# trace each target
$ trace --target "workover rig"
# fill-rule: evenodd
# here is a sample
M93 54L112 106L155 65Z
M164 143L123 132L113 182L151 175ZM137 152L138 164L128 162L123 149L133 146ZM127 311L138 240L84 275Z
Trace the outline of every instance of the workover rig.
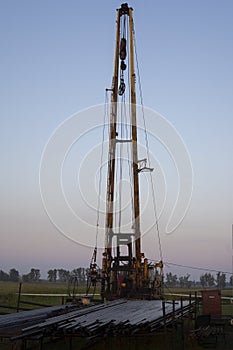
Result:
M163 265L162 260L156 263L150 263L145 257L141 250L140 209L139 174L144 171L150 172L154 170L146 166L147 159L138 160L136 91L135 80L135 41L133 19L132 14L133 10L125 2L117 11L114 73L111 89L105 89L111 93L110 114L108 164L106 203L105 248L103 255L101 275L97 275L96 253L98 249L95 249L90 267L90 278L92 285L96 284L97 280L101 280L101 292L102 300L113 300L118 298L149 299L162 298L162 291ZM118 207L122 190L119 186L123 172L122 167L123 163L129 167L129 180L132 192L130 202L131 217L127 234L123 229L128 225L122 225L124 213ZM124 153L123 147L129 151ZM127 107L125 103L127 98Z

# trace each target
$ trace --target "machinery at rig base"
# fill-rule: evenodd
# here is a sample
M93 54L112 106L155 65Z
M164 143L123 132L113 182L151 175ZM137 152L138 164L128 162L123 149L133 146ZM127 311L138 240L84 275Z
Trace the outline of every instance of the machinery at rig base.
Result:
M155 263L149 262L141 250L140 209L139 176L140 172L154 170L146 166L146 159L138 160L137 129L135 76L134 38L133 9L129 7L127 3L123 3L117 11L115 56L114 65L114 72L111 89L105 89L111 92L108 163L106 202L105 247L103 254L101 275L97 274L96 253L95 249L90 267L90 272L89 276L91 285L95 288L97 281L101 281L101 294L102 300L113 300L118 298L147 299L151 299L162 298L163 292L163 264L162 259ZM117 167L122 159L117 156L118 147L122 147L126 144L130 149L130 155L127 161L131 168L132 202L132 210L131 208L132 219L131 226L126 233L121 228L121 211L118 215L119 221L118 225L114 214L116 210L116 197L118 193L116 181ZM126 70L128 75L128 121L124 122L118 118L119 110L122 110L121 106L125 104L127 87L126 80ZM122 131L123 128L127 128L127 132Z

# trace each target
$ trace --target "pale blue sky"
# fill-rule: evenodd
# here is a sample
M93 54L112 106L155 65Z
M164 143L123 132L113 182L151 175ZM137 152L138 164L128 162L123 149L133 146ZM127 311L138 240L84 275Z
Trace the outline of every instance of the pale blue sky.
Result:
M44 272L49 267L72 267L89 264L91 250L70 242L58 233L45 214L39 194L39 163L44 146L54 129L69 116L85 108L104 102L105 88L111 85L114 49L116 8L120 6L120 1L101 0L97 1L25 1L0 1L0 39L1 44L0 73L1 161L1 229L0 268L7 270L14 266L24 273L32 266L41 268ZM232 136L233 122L233 2L229 0L149 0L128 2L134 9L134 15L140 71L145 105L159 112L171 122L182 136L190 152L195 176L193 197L189 211L183 223L172 236L163 235L162 240L165 260L187 265L197 265L231 271L231 230L233 207L233 169L232 160L233 140ZM153 251L148 237L144 249L149 257L153 259Z

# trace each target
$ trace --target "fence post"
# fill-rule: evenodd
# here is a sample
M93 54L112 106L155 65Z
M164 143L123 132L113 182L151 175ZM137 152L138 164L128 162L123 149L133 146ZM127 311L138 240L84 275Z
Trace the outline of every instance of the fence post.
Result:
M172 307L173 317L173 321L175 318L175 300L172 300Z
M195 303L194 314L195 322L196 324L197 312L198 302L197 291L195 291Z
M21 295L22 282L19 283L18 296L17 305L16 312L19 312L20 301Z
M162 308L164 321L164 325L165 325L165 321L166 311L165 306L165 302L163 299L162 304Z

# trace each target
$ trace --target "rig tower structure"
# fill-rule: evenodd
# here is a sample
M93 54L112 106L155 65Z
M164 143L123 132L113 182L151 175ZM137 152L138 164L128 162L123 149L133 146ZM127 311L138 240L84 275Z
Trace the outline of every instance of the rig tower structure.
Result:
M162 273L163 265L162 260L156 263L149 263L141 249L140 210L139 173L143 171L152 171L153 169L146 167L146 159L138 160L137 127L136 89L135 84L135 59L134 54L135 50L133 16L133 10L126 2L117 10L115 55L114 66L114 72L111 89L108 89L111 93L109 143L106 203L105 246L102 262L101 283L101 292L102 300L112 300L123 297L137 299L153 299L162 297ZM117 147L125 144L130 148L130 156L129 163L131 167L132 195L132 224L130 232L122 232L120 225L117 225L114 214L116 210L116 177L118 161L116 157ZM118 111L124 99L126 88L128 88L130 137L126 138L120 129L122 121L118 120ZM128 87L126 87L125 78L125 73L128 68Z

